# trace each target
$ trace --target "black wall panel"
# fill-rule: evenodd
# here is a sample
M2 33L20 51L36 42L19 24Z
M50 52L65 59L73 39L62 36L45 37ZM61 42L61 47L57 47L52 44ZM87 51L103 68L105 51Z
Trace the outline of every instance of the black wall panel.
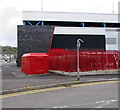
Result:
M59 48L72 49L76 49L76 47L77 39L81 39L85 42L83 44L82 42L81 49L82 50L105 50L105 35L56 35L58 34L54 35L52 45L51 49L52 48Z
M16 65L20 66L21 64L21 56L25 53L42 53L46 52L45 53L49 51L50 47L50 43L52 39L54 28L53 26L34 26L18 25L17 29L18 37L18 64Z

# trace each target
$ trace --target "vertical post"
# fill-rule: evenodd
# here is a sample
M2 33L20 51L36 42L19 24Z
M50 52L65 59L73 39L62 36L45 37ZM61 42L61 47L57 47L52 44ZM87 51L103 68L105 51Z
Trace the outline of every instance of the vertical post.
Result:
M27 22L23 21L23 24L26 25L26 23Z
M85 27L85 23L82 23L82 27Z
M44 25L44 21L42 21L42 27Z
M79 49L78 45L79 45L77 41L77 80L81 79L78 77L80 77L79 74L80 70L79 67Z
M79 50L81 45L80 41L83 42L85 42L81 39L77 39L77 80L80 80L80 73L79 75L80 71L80 62L79 59L80 61L80 57Z
M104 23L104 28L106 28L106 23Z

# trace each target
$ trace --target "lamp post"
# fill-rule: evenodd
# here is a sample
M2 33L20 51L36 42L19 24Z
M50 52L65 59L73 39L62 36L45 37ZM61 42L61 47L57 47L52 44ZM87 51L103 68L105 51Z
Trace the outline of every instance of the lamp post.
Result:
M77 39L77 80L81 79L80 78L80 74L79 76L80 70L80 66L79 68L80 64L79 58L80 60L79 52L81 44L81 42L85 42L81 39Z

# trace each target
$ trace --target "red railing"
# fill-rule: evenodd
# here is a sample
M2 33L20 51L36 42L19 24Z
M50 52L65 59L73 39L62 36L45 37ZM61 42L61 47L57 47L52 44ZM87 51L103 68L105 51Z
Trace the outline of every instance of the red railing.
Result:
M82 71L103 70L116 69L120 69L120 52L118 51L80 51L80 70ZM58 49L51 49L49 53L50 65L50 70L56 70L68 72L76 72L77 70L77 54L76 50L72 50Z

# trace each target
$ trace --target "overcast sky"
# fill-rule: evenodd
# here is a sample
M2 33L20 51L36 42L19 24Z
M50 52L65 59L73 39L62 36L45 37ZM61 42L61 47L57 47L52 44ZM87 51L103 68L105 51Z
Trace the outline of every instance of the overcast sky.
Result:
M0 45L5 46L17 46L17 25L22 25L22 11L41 11L41 0L0 0ZM51 11L68 12L79 12L86 13L84 12L91 13L113 13L113 8L115 14L118 14L118 3L120 0L42 0L43 2L43 11Z

